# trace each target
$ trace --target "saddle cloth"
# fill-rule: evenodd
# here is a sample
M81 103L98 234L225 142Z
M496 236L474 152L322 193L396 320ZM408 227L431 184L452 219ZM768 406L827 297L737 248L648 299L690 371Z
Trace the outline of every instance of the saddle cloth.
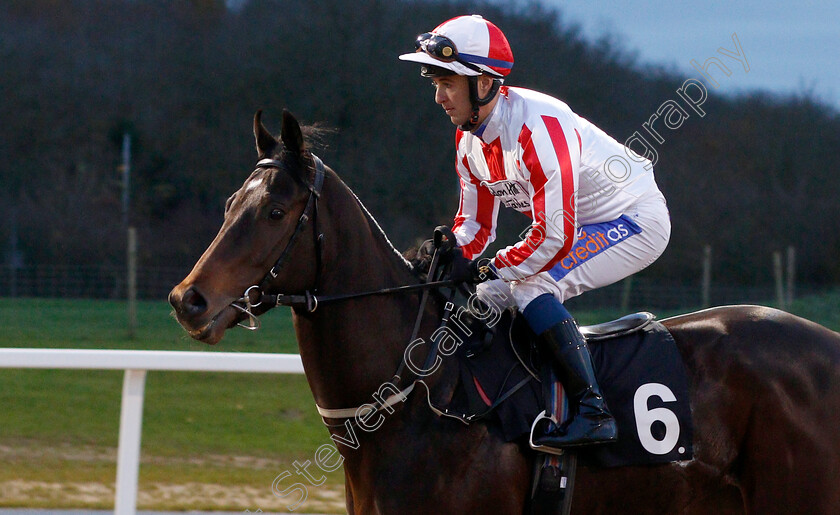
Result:
M589 343L596 375L608 405L618 423L619 442L579 448L578 456L583 463L605 467L662 463L693 459L693 429L688 392L688 383L680 354L673 339L664 326L654 321L642 329L610 339L601 339ZM448 399L431 399L442 410L460 415L467 422L482 419L498 426L505 440L512 441L527 437L535 417L546 408L543 390L538 380L541 361L535 342L536 338L522 318L508 311L492 329L476 329L477 324L470 324L473 333L454 355L459 362L457 383ZM562 391L562 385L558 383L551 386Z

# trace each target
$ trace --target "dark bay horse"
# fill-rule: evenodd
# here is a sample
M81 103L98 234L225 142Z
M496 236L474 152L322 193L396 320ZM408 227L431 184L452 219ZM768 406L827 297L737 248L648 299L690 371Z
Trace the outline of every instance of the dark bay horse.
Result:
M840 335L814 323L777 310L753 306L733 306L710 309L665 320L684 359L689 378L690 399L694 420L694 458L689 461L645 467L579 468L572 513L757 513L837 513L840 508ZM223 227L190 273L169 295L179 323L196 339L215 345L227 329L249 317L237 306L249 287L259 284L266 293L300 295L317 287L321 295L337 295L418 283L418 279L350 189L327 167L318 187L316 159L306 150L300 126L290 114L284 113L280 142L265 129L256 113L254 129L260 165L228 202ZM386 412L384 422L372 431L356 430L357 448L339 445L344 461L348 513L359 514L521 514L526 503L534 457L523 443L505 443L495 427L481 423L468 425L435 415L428 407L425 392L419 388ZM321 305L312 312L300 303L293 307L294 324L307 379L319 407L346 408L369 403L402 362L423 294L415 292L361 297ZM438 325L442 300L429 295L419 335L429 335ZM449 370L445 359L439 371L425 380L432 391ZM345 439L348 431L340 425L329 432ZM254 308L255 314L270 308L264 305Z

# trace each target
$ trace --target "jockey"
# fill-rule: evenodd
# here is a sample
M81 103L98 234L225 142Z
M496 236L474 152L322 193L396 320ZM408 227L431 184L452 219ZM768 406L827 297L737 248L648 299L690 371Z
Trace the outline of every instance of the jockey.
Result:
M556 359L555 369L572 404L572 421L535 436L535 444L550 447L565 447L617 440L617 429L597 383L588 346L563 302L584 292L619 281L647 267L662 254L670 237L670 221L665 199L655 183L652 164L574 112L561 100L532 90L502 85L515 61L507 39L498 27L477 15L456 17L417 37L416 52L398 56L402 60L420 63L422 76L432 79L436 100L456 127L456 167L460 180L460 205L451 230L460 249L455 260L469 261L471 276L477 275L478 258L495 238L498 209L502 205L518 210L533 220L523 239L482 260L496 279L479 285L479 293L507 292L540 340L540 345Z

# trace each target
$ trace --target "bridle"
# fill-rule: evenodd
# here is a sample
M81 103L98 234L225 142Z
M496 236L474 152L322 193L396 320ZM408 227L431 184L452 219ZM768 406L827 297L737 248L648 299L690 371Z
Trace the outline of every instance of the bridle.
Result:
M319 230L318 221L318 204L323 186L325 175L325 168L322 160L313 154L311 154L314 163L315 173L313 184L307 184L309 195L306 205L290 238L278 259L263 279L260 285L261 289L267 287L272 280L276 279L282 267L287 261L296 241L308 221L312 218L315 237L316 261L316 267L315 292L320 282L320 276L322 261L322 245L324 234ZM273 159L261 159L256 165L256 169L275 167L282 170L283 163Z
M249 287L238 301L230 305L248 315L248 324L240 323L238 325L250 330L257 330L260 326L259 320L252 310L266 302L265 292L273 280L277 278L282 267L287 263L295 244L309 220L313 220L316 261L316 271L315 286L311 293L308 289L302 300L297 298L285 305L293 305L303 303L311 313L317 308L318 301L314 294L317 290L319 284L322 265L322 245L324 236L318 225L318 204L323 186L325 175L325 168L321 159L314 154L310 154L314 165L315 172L312 184L306 183L309 191L309 195L306 205L288 242L278 258L259 284ZM267 168L276 168L282 171L285 166L283 162L275 159L262 159L255 165L255 170ZM274 302L277 306L285 304L275 298ZM291 297L280 295L279 297Z

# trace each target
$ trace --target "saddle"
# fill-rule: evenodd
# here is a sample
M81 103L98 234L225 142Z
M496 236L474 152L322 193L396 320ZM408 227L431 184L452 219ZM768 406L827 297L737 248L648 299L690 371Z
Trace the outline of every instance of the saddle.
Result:
M454 355L459 364L455 387L446 388L436 397L431 398L432 407L444 415L458 418L467 423L489 419L499 424L505 441L512 441L528 433L535 417L544 408L550 389L558 385L556 378L542 378L545 363L550 363L540 355L537 345L537 338L521 315L514 310L505 310L491 327L465 310L459 310L449 324L451 329L460 329L461 343ZM628 315L606 323L580 327L581 332L590 343L601 342L623 337L644 329L656 321L651 313L643 312Z
M606 323L579 328L589 343L597 378L619 428L619 442L580 448L562 456L542 455L535 459L531 513L546 509L553 514L559 505L565 513L570 507L575 468L578 460L588 465L599 467L650 464L689 460L693 457L693 432L686 377L680 354L672 337L650 312L634 313ZM469 333L453 356L458 360L457 377L450 378L450 387L430 397L430 405L441 415L456 418L467 424L482 420L486 422L490 431L498 431L506 441L526 441L536 417L544 410L569 416L568 408L561 384L553 374L550 358L539 354L536 337L522 316L508 309L490 327L464 309L457 320Z

